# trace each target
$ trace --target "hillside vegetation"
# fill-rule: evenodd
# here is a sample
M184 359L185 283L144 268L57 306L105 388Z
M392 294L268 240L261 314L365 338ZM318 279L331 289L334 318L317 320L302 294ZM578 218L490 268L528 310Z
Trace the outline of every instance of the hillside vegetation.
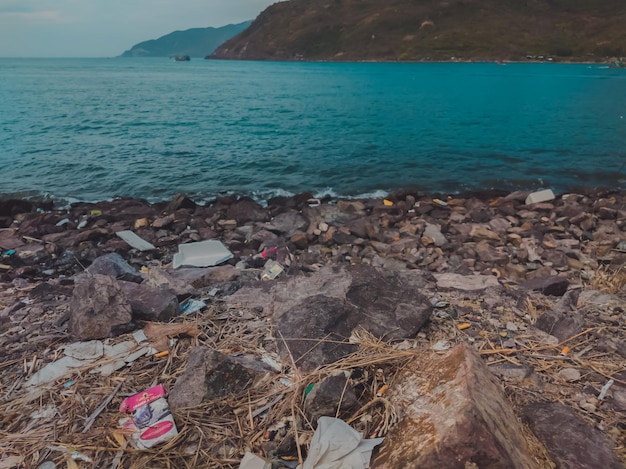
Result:
M552 57L556 60L587 61L604 60L608 57L626 55L626 1L622 0L291 0L274 4L261 13L248 29L219 47L211 57L225 59L296 60L389 60L394 61L449 60L453 57L462 60L526 60L526 56L539 57Z
M122 57L167 57L177 55L187 55L191 57L204 57L208 54L212 53L217 47L229 39L238 34L248 27L252 22L248 21L238 24L233 24L217 28L210 27L204 28L195 28L182 31L176 31L161 37L157 39L145 41L135 45L130 50L123 52Z

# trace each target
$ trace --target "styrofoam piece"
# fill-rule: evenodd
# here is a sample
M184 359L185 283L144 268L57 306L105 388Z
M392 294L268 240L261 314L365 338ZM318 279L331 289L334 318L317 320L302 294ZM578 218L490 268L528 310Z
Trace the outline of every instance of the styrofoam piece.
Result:
M176 269L183 266L192 267L208 267L218 265L232 258L233 254L227 249L221 241L215 240L208 240L199 242L179 245L178 251L173 258L173 267Z
M529 205L537 203L546 202L555 199L555 195L551 189L547 189L529 194L525 201L525 205Z
M122 231L116 232L116 235L122 239L132 247L141 251L155 250L155 246L141 238L132 231L128 230L124 230Z

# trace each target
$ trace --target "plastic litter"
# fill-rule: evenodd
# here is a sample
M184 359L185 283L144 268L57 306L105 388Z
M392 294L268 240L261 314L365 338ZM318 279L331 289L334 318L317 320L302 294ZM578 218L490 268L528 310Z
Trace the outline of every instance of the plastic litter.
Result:
M272 464L257 456L250 452L246 452L243 459L242 459L240 464L239 469L272 469Z
M601 390L598 396L598 400L602 401L606 396L607 393L610 388L614 383L614 381L615 380L611 379L601 388Z
M361 434L340 419L322 416L318 420L318 425L311 442L308 456L303 465L298 467L302 469L368 469L373 449L383 442L384 438L368 439L363 439Z
M192 299L182 302L179 309L180 314L189 315L201 310L205 308L206 304L204 301Z
M183 266L194 267L208 267L218 265L225 262L233 257L233 254L225 247L223 243L217 240L209 240L200 242L178 245L178 251L173 258L173 267L176 269Z
M387 199L384 199L383 202L384 206L389 206L389 207L394 205L395 204L391 201Z
M529 194L525 201L525 205L529 205L537 203L546 202L555 199L555 195L552 190L548 189Z
M130 439L130 445L138 449L147 449L169 440L176 436L178 432L167 401L165 387L158 385L127 398L120 404L120 412L131 414L133 419L122 419L120 423Z
M155 246L141 238L133 232L129 230L125 230L117 232L116 231L116 235L122 239L128 244L132 247L141 251L155 250Z
M263 273L261 275L261 280L272 280L276 278L284 271L284 267L279 263L269 259L265 265Z

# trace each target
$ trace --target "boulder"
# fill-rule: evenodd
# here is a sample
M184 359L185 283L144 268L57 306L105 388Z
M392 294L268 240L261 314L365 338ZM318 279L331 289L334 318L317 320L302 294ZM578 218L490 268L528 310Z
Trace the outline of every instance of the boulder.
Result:
M566 293L552 309L545 312L536 320L535 327L557 338L561 341L565 340L575 335L583 330L584 324L584 317L581 311L577 310L577 302L580 291L579 289L572 289Z
M143 282L143 277L118 254L116 253L110 253L96 258L86 271L91 274L106 275L116 279L138 283Z
M448 243L448 241L445 236L441 232L441 228L437 225L427 223L423 232L423 236L429 238L433 240L435 245L440 247Z
M146 283L147 285L158 289L163 288L176 295L179 301L183 301L185 299L198 294L198 292L184 276L185 271L190 270L198 270L196 269L188 269L182 268L175 271L171 274L158 268L153 268L149 271Z
M168 204L164 210L168 213L172 213L180 209L189 209L193 210L196 208L196 204L190 199L182 193L176 195Z
M370 467L381 469L430 468L463 469L476 466L482 469L539 468L539 464L532 457L521 426L497 379L493 376L475 350L467 344L460 344L443 357L422 357L407 367L390 385L387 397L402 413L400 422L390 431Z
M266 228L270 230L275 231L287 237L290 237L299 231L306 231L309 224L307 220L295 210L290 210L280 214L273 218Z
M274 324L281 356L290 363L292 359L295 366L304 371L310 371L322 365L332 363L356 351L357 346L347 342L352 330L348 324L352 309L341 299L319 295L308 298L303 302L296 305L274 320Z
M304 403L304 409L308 417L311 422L317 422L318 418L324 416L335 417L339 409L339 416L343 413L348 415L358 408L358 400L353 390L350 386L348 380L344 372L339 372L326 378L319 383L315 384L312 389L306 397Z
M131 309L133 319L149 321L159 321L164 322L179 314L179 303L175 294L163 287L158 288L154 288L146 284L139 284L131 282L119 281L120 287L128 299Z
M81 340L100 339L117 335L128 330L132 319L131 306L118 283L112 276L84 273L76 277L73 294L70 304L69 333Z
M252 384L254 376L250 371L226 355L207 347L196 347L191 350L185 371L177 380L168 397L170 407L175 410L197 406L203 402L213 400L240 393Z
M268 212L259 204L248 198L242 198L231 205L227 210L227 217L236 221L239 226L250 221L265 221L268 217Z
M623 465L618 459L613 449L613 443L606 435L589 424L579 416L573 408L559 403L544 403L540 402L526 406L523 411L524 416L533 432L544 445L549 455L558 468L593 469L623 469Z
M530 290L539 291L545 295L552 296L562 296L565 294L570 283L566 276L550 276L548 277L544 277L534 278L522 284L521 287Z

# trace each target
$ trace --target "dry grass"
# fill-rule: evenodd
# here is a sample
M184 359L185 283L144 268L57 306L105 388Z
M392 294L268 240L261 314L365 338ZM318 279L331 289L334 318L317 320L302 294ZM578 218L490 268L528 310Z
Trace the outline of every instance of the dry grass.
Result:
M618 294L626 292L626 266L622 265L616 268L608 265L606 266L602 266L596 270L591 282L591 288L609 294Z

